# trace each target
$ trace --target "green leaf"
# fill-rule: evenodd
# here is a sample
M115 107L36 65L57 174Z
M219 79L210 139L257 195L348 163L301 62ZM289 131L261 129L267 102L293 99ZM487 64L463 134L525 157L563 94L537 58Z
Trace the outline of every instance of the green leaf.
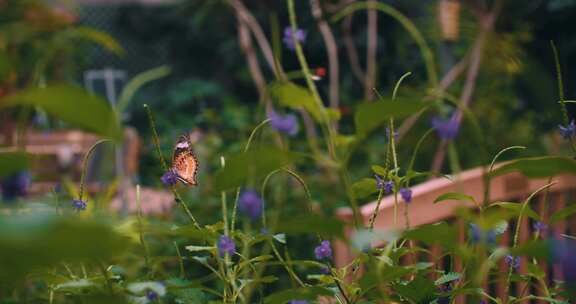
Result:
M352 185L352 192L356 199L361 199L365 198L374 193L378 192L377 186L376 184L376 180L372 178L365 178L357 182Z
M294 217L290 217L280 220L275 231L283 232L287 234L309 234L318 233L324 236L342 236L343 234L344 223L337 219L322 217L318 215L309 214L304 216Z
M434 282L436 286L437 285L441 285L457 280L461 278L461 274L456 272L450 272L443 275Z
M105 32L96 30L88 27L78 27L73 30L76 35L80 38L86 39L98 44L117 55L123 55L124 51L123 49L114 38Z
M0 100L0 108L10 106L27 105L41 108L48 113L57 117L70 125L90 131L106 137L118 140L122 138L122 132L115 113L106 101L80 88L64 84L56 84L43 88L34 87L26 89Z
M530 241L526 243L511 249L510 252L513 256L521 256L534 257L540 259L548 259L550 256L551 250L551 243L548 241L537 240L533 241Z
M543 157L539 157L519 159L506 164L493 171L489 175L492 177L498 176L512 172L519 172L530 178L540 178L554 176L562 174L576 174L576 161L570 158L553 156L547 156Z
M112 229L111 225L69 215L69 217L59 217L55 215L41 214L31 214L24 216L18 216L0 217L0 274L0 281L12 282L38 268L55 266L64 261L71 263L86 261L104 260L117 256L123 252L130 243L127 238L121 236Z
M498 202L491 204L490 208L491 207L494 206L498 206L506 209L512 211L514 216L520 216L520 214L522 210L522 203L506 202ZM532 209L531 209L529 205L526 205L523 212L524 214L525 215L535 220L540 221L541 219L539 215Z
M443 201L452 200L473 202L471 203L477 204L476 200L471 196L462 193L450 192L451 193L446 193L441 195L434 200L433 204Z
M410 300L415 303L427 303L435 297L435 293L437 289L433 282L429 280L422 277L418 277L406 284L396 284L392 287L398 294L405 298Z
M420 102L416 102L399 99L394 101L390 100L369 103L367 102L362 103L357 109L355 115L355 121L356 129L358 134L367 134L382 124L388 121L389 118L401 118L420 111L425 108L428 104Z
M387 175L387 171L384 167L377 165L373 165L371 168L374 173L379 175L383 177L386 177Z
M326 288L320 287L302 287L304 288L290 289L286 290L275 293L265 298L264 303L267 304L282 304L292 300L316 300L320 296L329 296L333 295L333 292Z
M188 245L190 246L185 246L185 249L191 252L194 252L205 251L211 252L216 249L215 248L214 246L204 246Z
M278 81L273 83L270 87L271 94L283 105L293 109L299 109L304 108L307 112L311 114L314 119L319 122L323 121L321 112L322 110L315 101L308 89L287 81L285 82ZM331 114L335 119L337 114Z
M278 241L279 243L286 244L286 235L284 233L281 233L273 235L274 240Z
M457 242L457 230L446 223L442 222L443 223L424 225L414 229L410 230L405 233L405 237L409 239L416 240L423 242L429 245L435 244L439 244L447 248L452 248Z
M26 153L16 152L8 152L6 153L0 153L0 178L6 177L11 175L19 171L26 169L28 166L28 156Z
M399 266L388 266L386 267L378 267L370 268L367 272L360 280L360 285L363 289L367 289L375 285L393 281L401 278L406 275L414 272L414 268ZM378 275L378 271L381 273Z
M566 207L561 210L556 212L552 215L550 217L549 222L550 224L554 224L558 222L567 218L576 213L576 204L570 204L570 205Z
M244 185L250 177L257 178L266 175L272 171L291 164L295 156L287 151L272 147L258 147L226 157L226 166L218 171L215 175L215 191L221 191L226 190Z

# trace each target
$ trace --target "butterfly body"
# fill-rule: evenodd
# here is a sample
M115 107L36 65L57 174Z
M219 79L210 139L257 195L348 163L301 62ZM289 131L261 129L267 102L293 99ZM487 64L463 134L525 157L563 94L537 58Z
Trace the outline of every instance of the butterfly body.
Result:
M179 181L189 186L196 186L197 184L196 176L198 169L198 161L196 156L192 149L192 145L188 136L182 134L179 138L175 146L173 154L172 163L172 170L176 175Z

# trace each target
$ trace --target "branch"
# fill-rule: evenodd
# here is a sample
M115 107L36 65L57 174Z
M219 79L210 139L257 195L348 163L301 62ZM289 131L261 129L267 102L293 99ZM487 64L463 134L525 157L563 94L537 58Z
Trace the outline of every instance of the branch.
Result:
M378 24L377 21L378 13L376 9L369 9L367 12L367 19L368 24L367 35L367 54L366 52L367 59L366 64L365 87L365 98L368 100L372 100L374 96L373 89L375 87L376 77L376 66L377 64L376 59L377 45L378 33L377 28ZM368 3L372 5L376 3L376 0L369 0Z
M337 109L339 104L339 73L338 50L334 36L326 20L322 18L322 11L319 0L310 0L312 14L316 20L320 31L326 46L326 49L329 63L330 83L329 95L330 99L330 106L335 109Z
M352 26L353 14L351 13L350 15L346 16L342 24L343 42L346 50L350 65L353 75L357 78L360 83L364 83L365 79L365 75L363 71L359 61L359 57L356 49L354 43L352 36Z
M266 81L260 68L256 54L253 45L248 26L243 19L238 18L238 34L240 45L245 55L246 59L248 63L248 67L257 89L261 100L265 105L268 110L271 107L270 100L266 90Z

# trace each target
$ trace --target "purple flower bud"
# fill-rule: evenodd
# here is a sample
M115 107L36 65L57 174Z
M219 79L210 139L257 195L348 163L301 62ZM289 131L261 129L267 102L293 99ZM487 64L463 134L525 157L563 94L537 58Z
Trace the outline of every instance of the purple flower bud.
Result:
M411 189L407 188L401 188L399 191L400 194L403 199L406 203L410 203L412 199L412 193Z
M284 133L288 135L293 136L297 134L299 129L298 121L296 116L292 114L289 114L282 116L273 111L268 114L268 117L273 128L279 132Z
M506 255L505 257L505 261L508 266L514 268L514 269L518 269L520 265L520 257L515 257L511 255Z
M87 203L81 200L73 200L72 203L72 207L78 211L82 211L86 209L87 205Z
M575 136L576 134L576 126L574 120L573 120L565 127L561 125L558 126L559 130L559 132L564 139L569 139Z
M385 194L389 194L393 192L394 186L394 182L392 181L388 181L384 183L384 192Z
M329 275L331 272L330 268L328 267L321 267L320 269L320 273L325 275Z
M441 139L448 140L454 139L457 135L459 130L459 124L457 120L453 117L447 120L444 120L438 117L433 117L431 122L432 126L436 131L438 135Z
M172 186L176 184L178 180L178 178L176 174L173 170L168 170L163 176L162 174L161 181L162 183L167 186Z
M534 231L538 232L543 233L548 229L548 226L546 224L539 221L537 221L533 223L533 227Z
M222 235L219 239L217 246L218 252L220 257L224 257L226 254L231 255L235 254L236 247L234 241L229 237L225 235Z
M384 179L379 176L380 175L374 174L374 177L376 181L376 188L379 190L383 188L384 187L384 183L385 183Z
M294 51L296 47L295 48L295 43L292 36L292 28L290 27L286 27L284 31L283 41L288 49L292 51ZM296 40L301 43L304 43L307 34L305 30L299 29L296 30L295 36Z
M1 181L0 186L1 191L3 199L7 201L12 201L19 197L25 197L31 184L31 174L27 171L21 171L17 173L7 177Z
M321 242L321 244L314 249L315 256L317 260L330 259L332 258L332 250L330 246L330 241L326 240L325 240Z
M151 290L148 290L146 293L146 298L150 301L154 301L158 299L158 294L155 292Z
M497 234L495 230L491 230L485 231L480 229L477 224L472 223L468 226L470 226L470 242L473 244L483 243L491 246L496 244L496 240Z
M390 141L390 128L388 127L386 127L386 133L387 141ZM399 134L399 132L398 131L394 131L394 140L397 141Z
M394 184L394 182L392 181L386 181L381 177L379 175L375 174L374 176L376 180L376 187L378 190L382 190L383 189L385 194L389 194L393 192Z
M249 217L253 220L257 219L261 215L263 208L263 201L256 191L251 189L241 192L238 203L238 207L241 212Z

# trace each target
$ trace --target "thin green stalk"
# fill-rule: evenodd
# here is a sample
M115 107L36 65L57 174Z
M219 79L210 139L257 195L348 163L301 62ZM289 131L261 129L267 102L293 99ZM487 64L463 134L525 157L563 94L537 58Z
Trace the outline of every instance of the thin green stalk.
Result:
M150 108L147 104L143 104L146 111L148 118L153 137L153 142L155 146L158 155L160 159L161 164L164 171L168 171L169 169L163 155L160 147L160 143L158 134L155 126L155 122ZM201 228L197 221L191 212L187 205L182 199L173 184L170 188L175 198L175 201L180 205L181 205L187 215L197 229L201 229Z
M185 271L184 267L183 258L180 251L176 241L173 241L173 244L175 248L179 261L180 278L185 278Z
M140 242L144 252L145 263L147 271L150 271L149 255L149 251L144 238L143 232L142 217L141 198L140 185L136 185L136 201L138 213L138 222L139 236Z
M82 167L82 171L80 181L79 198L77 198L81 201L83 200L83 196L85 189L85 181L87 172L88 162L93 152L98 145L105 142L112 141L108 139L103 139L96 142L96 143L92 145L85 155L83 159Z
M564 126L568 126L570 122L565 100L563 80L560 61L559 56L555 44L551 39L550 43L554 55L558 84L559 98L559 102L561 105L561 109L563 118ZM570 145L574 153L576 153L576 144L573 137L570 137L569 142L570 140Z
M225 191L221 191L221 201L222 215L224 226L224 233L227 237L229 234L228 218L227 203L226 193ZM220 158L221 166L223 169L225 166L225 159L222 155Z
M545 185L539 188L528 197L523 203L516 224L512 247L512 248L516 248L518 244L519 236L520 229L524 214L529 202L533 199L532 198L540 192L550 187L557 182L550 182ZM510 263L508 271L508 274L506 279L505 290L504 294L508 294L510 286L511 277L513 272L513 263Z

